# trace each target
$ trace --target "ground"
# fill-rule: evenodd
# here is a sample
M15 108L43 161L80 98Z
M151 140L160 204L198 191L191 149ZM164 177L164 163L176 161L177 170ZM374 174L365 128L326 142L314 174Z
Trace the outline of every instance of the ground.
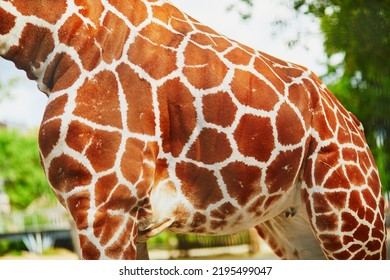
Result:
M176 251L169 251L155 250L150 252L150 258L159 260L172 258L175 259L199 259L205 260L209 259L228 260L244 260L248 259L255 260L277 260L278 258L263 241L260 245L260 249L258 253L252 255L247 252L248 250L243 246L228 247L221 249L218 248L214 249L203 249L191 250L188 257L180 257L180 252ZM78 256L73 252L63 249L55 249L51 254L40 256L32 253L26 252L19 256L13 255L7 255L0 257L0 260L77 260ZM389 261L390 257L390 232L388 228L388 237L387 258Z

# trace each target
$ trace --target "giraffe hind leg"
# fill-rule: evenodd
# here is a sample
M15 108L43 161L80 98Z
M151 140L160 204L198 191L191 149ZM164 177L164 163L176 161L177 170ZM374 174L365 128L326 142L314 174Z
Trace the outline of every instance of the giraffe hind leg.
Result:
M304 194L307 206L307 211L315 234L324 252L329 259L385 259L386 249L385 229L383 223L383 217L380 213L361 205L355 210L345 207L338 209L334 209L328 199L332 199L338 197L337 200L345 200L346 205L355 204L360 200L360 193L352 193L324 192L309 190L304 190Z
M289 209L275 217L255 227L259 234L268 244L275 253L278 256L283 259L312 259L316 260L321 259L325 259L325 256L313 234L313 233L305 215L303 207L289 208Z
M304 175L304 184L302 184L302 196L303 202L306 206L307 214L314 233L319 243L328 259L386 259L386 230L384 220L384 204L381 195L379 179L373 170L370 176L364 184L353 186L349 185L353 174L347 174L348 170L352 169L351 166L330 167L322 164L321 154L315 159L319 164L307 165ZM320 171L311 171L315 167L318 169L326 167L328 167L325 181L320 185L316 185L311 173ZM371 178L376 177L376 180Z

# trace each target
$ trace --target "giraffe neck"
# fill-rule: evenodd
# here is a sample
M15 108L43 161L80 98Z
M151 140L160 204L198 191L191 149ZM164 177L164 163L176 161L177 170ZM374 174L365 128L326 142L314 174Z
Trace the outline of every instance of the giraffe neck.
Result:
M109 64L121 58L125 43L136 37L136 25L147 19L146 6L147 1L137 1L127 10L126 21L113 13L107 11L104 6L111 5L106 1L81 1L65 0L57 1L56 5L52 5L47 1L30 1L27 5L26 1L0 1L0 56L13 62L16 67L25 71L29 79L37 80L39 88L48 95L52 92L68 88L75 82L82 72L91 72L102 66ZM123 5L127 3L114 5Z
M33 14L34 7L29 6L38 6L33 3L22 3L22 1L14 1L13 3L4 0L0 4L0 55L4 58L13 62L17 68L25 71L29 79L38 80L39 88L48 93L49 90L48 83L42 79L46 74L46 79L50 80L51 73L46 72L49 63L51 59L51 55L54 51L56 47L56 43L53 35L56 25L60 18L62 13L56 15L56 17L51 16L42 18ZM65 8L61 3L57 9L61 7L65 12ZM47 9L47 5L43 5L42 10Z

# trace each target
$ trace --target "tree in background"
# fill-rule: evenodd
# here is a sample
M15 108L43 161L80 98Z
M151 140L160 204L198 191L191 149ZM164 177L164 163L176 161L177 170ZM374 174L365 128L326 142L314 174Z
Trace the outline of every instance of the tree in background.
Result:
M322 78L331 82L327 85L332 91L348 109L357 116L364 126L367 139L380 170L382 184L385 190L389 191L390 187L390 118L389 114L390 96L390 0L294 0L292 8L299 13L313 16L320 20L321 30L324 36L324 45L328 60L328 72ZM238 0L249 8L257 3L253 0ZM297 42L302 44L302 37L297 34ZM246 13L242 18L249 18L251 13ZM286 5L292 1L279 0ZM335 63L334 57L342 57ZM275 14L276 22L281 22Z
M227 7L227 11L237 11L240 16L244 19L248 19L251 18L252 14L251 12L253 5L254 7L253 0L241 0L239 1L231 4Z
M40 163L38 149L37 137L36 133L24 134L16 131L12 131L5 129L0 129L0 176L4 181L4 187L10 199L12 207L18 210L24 209L30 205L35 199L44 197L46 201L56 202L54 196L48 184Z

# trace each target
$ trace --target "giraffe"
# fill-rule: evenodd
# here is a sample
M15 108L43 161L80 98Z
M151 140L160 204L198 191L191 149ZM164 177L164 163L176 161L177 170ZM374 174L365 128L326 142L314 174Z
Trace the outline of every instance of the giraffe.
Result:
M69 211L77 226L83 259L126 259L147 258L146 240L164 231L211 235L236 233L254 227L280 258L287 259L385 259L386 237L381 186L378 171L366 141L361 123L344 108L314 73L302 66L281 60L227 38L180 11L167 1L159 0L42 0L38 1L2 0L0 4L0 55L25 71L30 79L36 80L40 90L49 97L39 132L39 146L42 165L56 197Z

